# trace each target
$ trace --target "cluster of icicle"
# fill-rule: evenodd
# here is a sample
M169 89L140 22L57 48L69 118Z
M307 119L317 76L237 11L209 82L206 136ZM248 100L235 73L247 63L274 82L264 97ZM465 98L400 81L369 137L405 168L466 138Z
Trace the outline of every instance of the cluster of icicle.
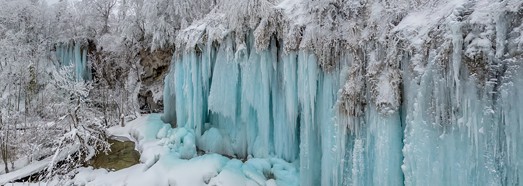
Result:
M396 1L402 3L373 1L352 1L328 0L326 1L285 1L281 2L269 1L242 1L238 2L226 1L223 5L219 5L202 20L197 21L179 34L177 40L178 55L193 51L201 51L201 46L223 43L225 38L232 36L235 43L233 50L239 55L247 48L247 37L251 31L254 37L254 46L258 52L266 50L269 46L271 39L275 39L282 44L283 52L287 53L302 50L311 51L318 59L318 64L325 72L339 67L339 62L345 56L352 56L362 63L346 70L351 72L345 86L340 95L340 111L349 116L360 116L362 107L366 103L364 94L366 85L372 88L372 101L379 109L383 115L398 110L401 99L400 90L401 76L399 72L398 47L399 39L388 39L393 37L392 29L394 24L398 24L402 17L406 15L406 11L414 7L420 6L424 2L410 2ZM383 11L391 8L396 12Z
M87 58L88 54L87 46L87 42L83 42L81 41L77 42L69 41L71 42L60 43L56 44L55 48L57 61L59 62L58 67L63 67L70 66L74 68L74 77L76 81L86 81L92 79L91 65Z

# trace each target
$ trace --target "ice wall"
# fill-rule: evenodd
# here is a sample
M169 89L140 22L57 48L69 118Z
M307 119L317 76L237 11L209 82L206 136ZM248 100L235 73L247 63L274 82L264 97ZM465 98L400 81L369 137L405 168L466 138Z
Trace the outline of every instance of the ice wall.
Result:
M91 80L92 78L91 66L88 60L87 55L87 47L84 46L78 43L72 42L74 43L60 43L56 45L56 54L58 61L61 66L70 66L74 67L74 75L76 80L79 81Z
M165 81L165 106L164 121L195 130L198 146L208 152L216 152L241 158L252 157L278 157L299 165L301 185L519 185L523 174L523 145L519 140L523 135L523 111L519 108L523 103L523 74L520 62L510 60L498 63L492 74L486 75L490 80L483 84L477 76L470 76L466 65L459 62L458 76L448 76L454 71L438 64L438 60L431 60L434 56L427 56L428 63L424 73L419 77L411 70L403 69L403 100L400 109L388 114L380 113L373 103L365 104L363 115L350 117L339 115L337 105L339 90L347 78L346 72L354 62L354 56L344 55L334 70L326 71L319 68L314 54L307 51L284 53L274 39L267 50L258 52L252 46L252 36L246 49L234 52L234 42L229 37L224 44L199 46L203 50L174 57L170 71ZM411 60L410 54L401 54L401 62L405 67ZM371 101L370 87L366 87L366 96ZM454 83L458 77L460 88ZM355 126L349 127L344 123L350 123Z
M469 8L477 5L472 1L449 1L436 11L446 20L426 16L428 24L417 21L420 13L411 14L396 25L394 32L401 33L384 40L372 40L342 48L330 48L341 53L320 63L317 53L303 44L296 50L284 51L285 40L269 37L268 48L257 50L253 32L244 37L229 35L218 43L207 40L173 58L170 71L165 80L165 108L164 121L194 130L198 147L207 152L215 152L240 158L258 158L277 157L293 163L299 168L301 185L523 185L523 116L523 40L521 12L497 11L495 19L485 18L482 1L474 11ZM236 39L247 38L245 42ZM324 69L325 64L333 66ZM403 42L410 43L407 48Z

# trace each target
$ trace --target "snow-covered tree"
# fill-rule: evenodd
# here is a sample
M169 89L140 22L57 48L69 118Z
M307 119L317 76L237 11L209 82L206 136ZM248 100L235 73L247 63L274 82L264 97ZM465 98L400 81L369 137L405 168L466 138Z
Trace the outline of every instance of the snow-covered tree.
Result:
M2 150L0 156L4 164L11 163L11 167L5 166L5 173L14 167L12 163L18 158L26 158L30 161L37 160L57 152L64 148L80 142L75 154L83 160L74 159L69 162L79 163L92 156L96 150L103 150L108 146L105 142L105 126L101 125L102 116L95 106L90 105L88 93L91 89L88 83L76 81L69 71L64 69L57 71L53 50L57 43L88 36L85 28L78 24L80 22L77 15L72 12L70 8L73 4L67 1L61 1L49 7L44 1L32 0L0 0L0 56L0 78L4 80L0 82L0 146Z
M73 78L74 73L73 68L66 66L52 72L52 79L46 88L47 92L52 94L48 97L56 103L53 108L48 108L54 110L56 115L60 115L54 123L54 125L59 126L64 132L54 139L53 148L54 153L52 164L48 170L48 177L59 171L63 171L57 173L66 173L72 169L78 167L91 158L99 151L106 151L110 145L106 142L105 125L103 125L101 114L91 103L89 95L92 89L92 85L88 82L81 81L77 81ZM65 161L69 163L56 165L60 161ZM67 157L62 156L67 155Z

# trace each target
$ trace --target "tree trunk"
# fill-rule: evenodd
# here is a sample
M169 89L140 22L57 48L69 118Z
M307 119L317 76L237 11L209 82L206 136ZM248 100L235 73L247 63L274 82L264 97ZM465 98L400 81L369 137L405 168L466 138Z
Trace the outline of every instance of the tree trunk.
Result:
M125 121L124 117L125 119L123 112L120 116L121 123L121 127L125 127Z
M2 160L4 163L4 165L5 173L9 173L8 160L9 159L8 156L7 142L6 138L1 140L0 149L2 151L1 156L2 154Z
M5 149L3 148L7 145L2 145L3 152L2 155L2 159L4 163L5 168L5 172L6 174L10 172L9 171L7 160L8 159L7 156L7 149Z
M7 146L8 130L5 130L6 135L5 135L3 139L0 138L0 149L2 153L1 152L2 157L2 161L4 162L5 173L9 173L8 162L8 151ZM1 110L0 112L0 127L3 127L2 116Z

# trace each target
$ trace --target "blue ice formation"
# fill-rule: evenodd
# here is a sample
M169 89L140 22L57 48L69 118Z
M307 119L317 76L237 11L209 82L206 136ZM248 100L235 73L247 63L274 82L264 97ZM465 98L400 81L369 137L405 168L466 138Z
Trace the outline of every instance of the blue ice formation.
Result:
M129 177L126 181L128 185L222 185L233 186L256 185L278 185L295 186L299 185L298 176L298 172L294 164L290 163L278 158L251 158L242 162L240 159L233 159L217 154L203 154L197 156L194 131L183 127L173 128L161 120L159 114L152 114L137 119L127 125L132 127L129 132L131 138L137 142L137 148L141 153L140 161L143 163L144 168L140 168L145 172L139 174L145 175L141 177ZM220 140L215 140L205 144L204 148L221 148ZM211 129L205 134L210 134L207 138L212 139L216 129ZM103 183L95 183L99 185Z
M86 81L92 79L91 65L87 57L88 52L87 47L77 42L71 42L67 43L60 43L56 45L56 55L60 66L70 66L74 67L75 77L76 81Z
M398 109L383 114L372 101L362 105L362 115L343 115L338 111L339 93L348 78L348 71L356 62L357 54L343 53L335 66L327 71L318 67L317 57L310 51L283 52L280 44L273 38L267 50L257 51L254 47L252 33L247 42L247 47L235 50L233 38L228 37L219 46L211 44L197 46L199 50L173 56L170 73L165 78L164 98L165 112L162 118L165 122L195 131L196 145L203 150L244 158L279 158L297 164L300 176L300 186L331 185L523 185L523 109L523 62L507 60L492 60L489 72L482 77L470 76L470 69L459 57L461 48L455 47L450 60L451 66L440 65L435 52L429 53L425 60L427 64L421 75L407 67L413 57L408 53L400 54L402 79L401 94L402 100ZM388 100L386 84L381 85L379 77L377 85L386 87L378 94ZM365 87L364 99L372 100L370 87Z

